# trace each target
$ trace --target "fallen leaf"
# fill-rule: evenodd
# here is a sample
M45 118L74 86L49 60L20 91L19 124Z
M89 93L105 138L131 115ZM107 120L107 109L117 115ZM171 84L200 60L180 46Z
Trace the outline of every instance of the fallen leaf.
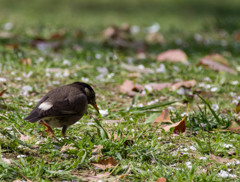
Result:
M226 129L226 131L230 131L240 133L240 127L239 123L238 123L234 121L233 121L230 126ZM223 131L225 130L220 130Z
M112 39L117 37L119 32L118 28L115 26L113 25L108 27L104 30L103 31L103 36L106 40L107 39L111 38Z
M170 116L169 111L170 110L167 109L163 110L161 114L156 118L152 124L159 124L164 122L168 122L172 123L171 119L170 121Z
M186 128L185 122L186 116L186 114L183 119L180 121L176 123L170 125L166 125L162 127L165 131L168 131L172 128L174 128L174 133L178 133L185 132Z
M15 36L15 35L9 32L0 32L0 39L11 39L17 36Z
M234 162L238 160L233 158L232 159L224 158L217 156L216 156L212 154L210 155L212 159L219 163L234 163Z
M237 72L231 68L230 68L228 63L225 59L220 57L220 55L216 55L216 54L212 56L211 55L207 56L206 56L200 60L198 64L199 66L203 66L207 68L209 68L213 70L221 72L221 71L226 72L237 75Z
M238 30L234 35L235 42L236 41L240 41L240 30Z
M65 30L61 30L58 32L54 32L56 33L51 34L49 39L52 40L60 40L64 39L65 35L66 35L66 31Z
M166 179L163 177L159 178L158 178L156 182L166 182Z
M149 83L151 84L147 84L152 87L153 90L158 91L159 91L165 88L168 88L173 84L169 83Z
M13 49L18 49L19 47L20 46L16 43L11 43L13 44L8 44L4 45L5 48L15 50Z
M94 145L94 150L93 148L92 153L100 153L103 148L103 146L101 145Z
M174 91L180 88L181 87L190 88L195 86L196 84L196 80L190 80L186 81L182 81L175 83L171 85L171 89Z
M8 164L11 164L13 162L12 159L2 158L1 159L2 161Z
M145 38L146 42L151 43L160 43L160 44L165 42L163 35L157 32L155 32L147 34Z
M76 150L76 148L72 146L75 144L72 143L67 145L62 146L61 150L60 150L62 153L68 150Z
M37 37L33 39L31 43L32 46L37 48L41 51L45 51L50 49L54 49L52 50L57 51L61 46L62 45L60 41L53 41L38 37Z
M139 73L130 73L129 72L128 77L133 78L137 78L141 77L141 74Z
M131 81L129 80L125 80L124 82L120 87L120 92L125 93L123 94L128 94L130 96L134 96L138 93L136 92L140 92L142 90L142 86L137 84L135 84Z
M186 53L179 49L173 49L175 50L170 50L163 52L157 56L157 61L163 62L162 61L176 62L180 62L186 64L187 62L187 57Z
M78 176L81 176L81 179L84 181L98 181L109 176L111 173L109 172L95 174L95 173L88 171L89 172L75 174Z
M31 138L28 136L26 136L22 134L20 134L20 140L25 141L29 140Z
M94 164L94 166L103 170L106 170L104 169L114 167L119 163L117 162L111 157L108 157L110 158L100 160L96 163L92 163L93 166Z
M226 59L222 56L219 54L211 54L209 55L208 55L202 58L202 59L206 60L210 60L216 62L217 62L226 66L230 66L227 60L228 59Z
M94 160L98 160L99 158L103 157L102 151L103 147L102 145L94 145L94 147L92 151L93 158Z
M26 65L31 66L32 64L32 62L30 58L23 58L25 59L21 59L20 62L24 65Z
M7 89L4 89L4 90L0 92L0 97L5 93Z

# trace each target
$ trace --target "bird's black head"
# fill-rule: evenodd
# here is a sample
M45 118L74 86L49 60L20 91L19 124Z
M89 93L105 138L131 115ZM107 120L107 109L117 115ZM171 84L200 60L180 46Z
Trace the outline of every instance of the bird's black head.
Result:
M95 92L92 87L88 84L83 82L74 82L73 84L77 85L83 92L87 97L89 105L90 104L99 112L96 102Z

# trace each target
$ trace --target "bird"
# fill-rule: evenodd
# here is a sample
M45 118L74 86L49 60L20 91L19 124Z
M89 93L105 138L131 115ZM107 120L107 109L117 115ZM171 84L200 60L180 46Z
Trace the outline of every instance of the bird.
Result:
M62 127L62 134L65 138L66 134L67 128L75 123L80 120L87 110L88 104L92 105L96 110L99 114L99 110L96 101L95 91L93 89L89 84L82 82L75 82L70 84L58 87L50 91L44 96L41 99L26 118L23 119L32 123L38 122L43 125L47 127L45 131L49 134L50 137L54 137L54 133L51 127Z

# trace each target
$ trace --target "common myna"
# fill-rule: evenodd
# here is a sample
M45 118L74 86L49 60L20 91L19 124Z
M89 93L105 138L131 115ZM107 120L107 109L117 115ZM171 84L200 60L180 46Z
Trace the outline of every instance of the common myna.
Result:
M83 116L87 109L88 104L90 104L99 112L96 102L95 93L91 86L85 83L81 82L74 82L74 83L56 88L47 93L38 103L34 109L31 112L24 120L34 123L38 121L41 124L46 126L48 128L44 131L48 132L51 137L54 135L53 131L51 127L62 127L62 135L65 136L66 131L67 127L77 122Z

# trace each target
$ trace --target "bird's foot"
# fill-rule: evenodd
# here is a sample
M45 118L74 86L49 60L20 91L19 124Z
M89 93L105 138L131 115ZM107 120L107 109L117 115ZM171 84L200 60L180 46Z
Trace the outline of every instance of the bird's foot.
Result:
M48 133L51 138L54 137L54 133L51 127L44 123L40 123L43 125L47 127L45 131L45 132L49 132Z

